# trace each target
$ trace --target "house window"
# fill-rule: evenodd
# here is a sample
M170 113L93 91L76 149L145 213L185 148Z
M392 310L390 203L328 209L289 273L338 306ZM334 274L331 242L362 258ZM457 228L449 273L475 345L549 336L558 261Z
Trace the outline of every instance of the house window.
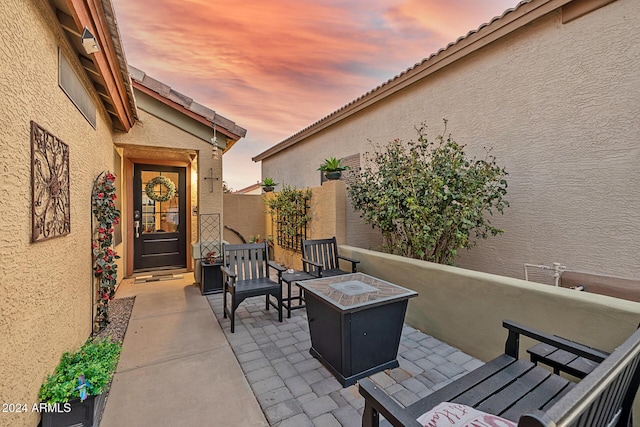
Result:
M91 125L94 129L96 126L96 108L90 97L68 61L59 49L59 86L65 93L84 117Z

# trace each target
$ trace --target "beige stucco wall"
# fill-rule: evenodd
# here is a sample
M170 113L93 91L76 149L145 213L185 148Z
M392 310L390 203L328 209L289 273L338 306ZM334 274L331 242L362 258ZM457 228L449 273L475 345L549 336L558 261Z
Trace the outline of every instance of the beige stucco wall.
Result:
M502 353L507 335L501 323L505 318L548 333L561 336L610 352L636 330L640 316L640 303L622 300L611 297L529 282L522 280L396 256L349 246L340 246L340 254L360 260L359 271L417 291L420 295L410 300L406 318L406 323L472 355L486 361ZM520 345L522 352L531 344L526 342Z
M336 237L338 243L344 243L346 238L345 227L346 204L345 191L345 183L341 181L328 181L321 186L311 187L312 194L307 213L310 217L307 229L307 239L318 239ZM274 252L275 260L286 267L300 270L302 269L301 254L281 247L277 243L275 224L271 215L268 211L268 207L264 207L265 234L274 238ZM268 199L275 197L277 193L268 193L264 196Z
M262 162L262 175L298 187L317 185L317 166L328 156L344 157L372 149L368 140L382 144L395 138L415 138L414 126L426 121L432 137L443 131L443 117L449 120L448 130L457 142L467 145L467 152L473 156L484 156L483 147L493 147L493 153L509 173L507 198L511 205L504 216L492 217L494 224L506 230L504 235L481 242L476 249L461 254L457 260L460 266L482 271L523 278L523 263L548 264L559 262L574 270L640 279L637 264L640 254L640 232L637 225L640 208L640 148L638 141L640 130L640 1L619 0L563 26L557 11L443 69L353 116ZM550 274L541 279L553 283Z
M223 194L225 220L223 234L224 240L230 244L241 244L242 242L238 236L226 227L229 227L242 235L248 243L252 237L257 236L264 238L266 234L265 222L266 208L262 195L242 194Z
M113 146L111 140L111 125L102 109L98 109L97 129L93 129L58 86L58 46L63 46L53 16L37 7L38 1L6 0L0 2L0 130L0 196L2 211L0 226L0 357L0 403L37 403L37 393L47 374L52 372L63 352L77 349L89 336L92 326L92 262L90 246L91 240L91 192L93 181L100 172L113 167ZM30 243L31 224L30 163L30 119L34 121L69 145L70 157L70 203L71 234L39 243ZM0 426L35 426L38 422L38 413L0 414ZM79 67L72 53L66 57Z

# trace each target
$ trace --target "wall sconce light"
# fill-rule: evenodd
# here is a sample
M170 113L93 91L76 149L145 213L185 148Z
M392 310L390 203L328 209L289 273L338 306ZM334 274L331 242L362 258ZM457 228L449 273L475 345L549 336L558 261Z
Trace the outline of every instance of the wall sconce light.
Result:
M217 139L216 130L215 124L213 124L213 137L211 138L211 142L213 146L212 157L213 160L218 160L219 158L219 147L217 143Z
M98 45L97 41L95 37L89 30L85 25L81 38L81 42L84 49L87 54L91 54L99 51L100 49Z

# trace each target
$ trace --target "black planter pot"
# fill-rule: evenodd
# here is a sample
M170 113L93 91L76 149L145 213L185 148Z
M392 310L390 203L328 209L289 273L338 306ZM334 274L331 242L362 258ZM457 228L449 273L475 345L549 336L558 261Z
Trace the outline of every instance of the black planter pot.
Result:
M274 186L264 186L262 187L265 192L272 192L274 190Z
M50 404L46 409L42 408L41 415L42 413L41 427L90 427L98 425L106 397L106 391L101 394L96 396L89 396L82 402L78 399L74 399L66 403Z
M223 261L219 260L213 263L203 260L201 263L201 281L200 286L202 295L218 293L222 292L223 288L222 283L222 274L221 270L222 262Z
M327 180L338 180L341 178L342 172L343 171L328 171L324 173Z

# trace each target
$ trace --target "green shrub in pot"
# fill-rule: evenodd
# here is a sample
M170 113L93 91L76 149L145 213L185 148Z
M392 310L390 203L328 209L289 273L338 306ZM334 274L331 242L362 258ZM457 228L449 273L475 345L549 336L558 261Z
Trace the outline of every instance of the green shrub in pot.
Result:
M106 339L90 339L75 353L65 352L53 374L48 376L41 388L39 394L40 401L46 403L64 403L80 397L81 389L78 379L84 375L86 392L88 396L98 395L102 393L108 385L116 368L121 350L121 344L105 338Z

